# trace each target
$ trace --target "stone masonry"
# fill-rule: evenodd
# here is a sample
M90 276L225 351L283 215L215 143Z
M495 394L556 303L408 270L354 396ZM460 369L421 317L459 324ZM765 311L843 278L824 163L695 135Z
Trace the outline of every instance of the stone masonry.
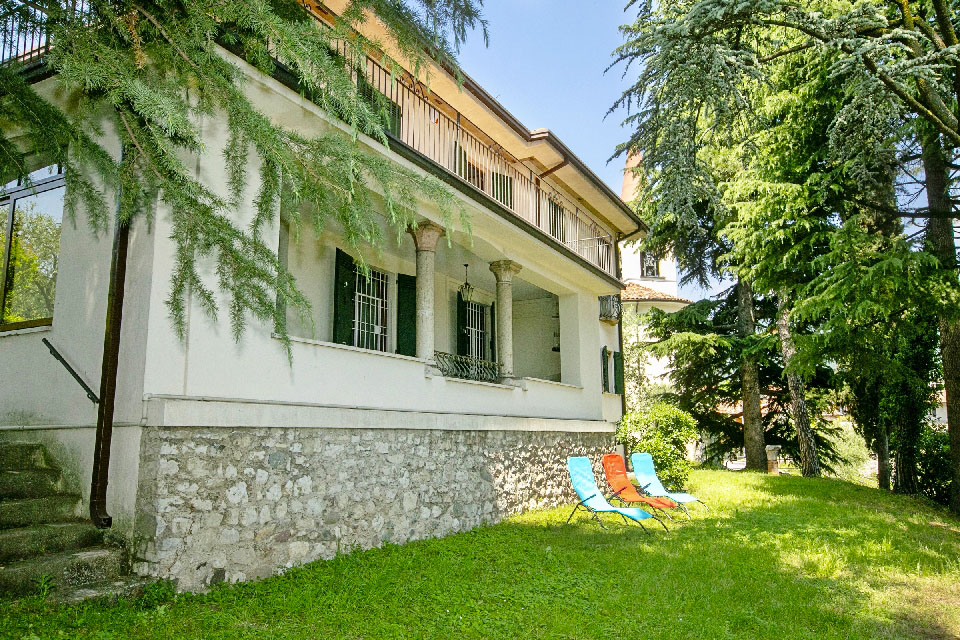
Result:
M380 429L227 428L146 428L142 440L135 540L135 569L138 573L175 580L180 590L199 590L221 581L240 581L264 577L286 568L349 551L452 534L528 509L554 506L576 500L566 472L566 457L587 454L598 467L601 455L614 449L613 433Z

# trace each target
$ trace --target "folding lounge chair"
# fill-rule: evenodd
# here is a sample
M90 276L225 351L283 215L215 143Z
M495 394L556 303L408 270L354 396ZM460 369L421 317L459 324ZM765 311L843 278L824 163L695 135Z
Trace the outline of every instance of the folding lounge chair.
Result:
M614 492L612 499L616 498L625 504L634 503L644 504L662 512L669 518L672 519L666 510L678 507L677 503L668 498L656 497L641 495L630 482L626 472L624 459L620 454L613 453L604 455L602 462L607 483Z
M613 507L602 495L596 483L589 459L585 457L569 457L567 463L571 482L580 500L568 518L567 523L569 523L575 513L581 508L592 514L593 518L600 524L601 528L605 528L597 514L602 513L612 513L620 515L626 524L627 519L633 520L646 531L641 521L653 518L651 514L639 508L621 507Z
M636 481L643 491L654 497L666 497L680 504L681 508L687 511L683 505L687 503L698 502L710 510L702 501L688 493L672 492L666 491L656 473L650 453L632 453L631 458Z

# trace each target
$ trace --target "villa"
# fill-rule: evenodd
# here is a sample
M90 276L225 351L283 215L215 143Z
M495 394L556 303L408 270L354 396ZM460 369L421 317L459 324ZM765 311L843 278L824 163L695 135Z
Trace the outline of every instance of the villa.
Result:
M233 338L228 312L213 320L196 299L187 300L185 337L176 337L166 304L175 256L168 211L157 204L149 225L142 215L121 241L114 230L95 236L83 220L63 220L64 176L38 158L33 188L8 184L0 198L3 211L0 306L0 440L35 452L63 473L49 496L6 495L6 501L59 499L61 520L92 519L126 537L137 575L175 579L180 589L201 589L218 582L252 579L355 548L367 548L459 532L522 510L557 505L573 498L563 466L568 456L589 455L595 461L615 446L614 430L623 410L619 242L646 230L633 211L548 129L529 130L468 76L461 86L444 68L431 68L429 90L408 74L393 79L371 52L365 81L390 101L389 146L361 134L364 147L418 173L442 179L468 213L470 231L445 222L434 206L424 202L416 229L365 257L371 270L363 272L334 222L318 237L306 229L296 242L283 220L270 231L275 250L313 306L309 323L288 311L291 357L272 327L251 321L239 344ZM247 94L263 113L305 133L350 129L284 82L232 58L248 75ZM222 115L202 122L208 158L217 158L226 141ZM197 178L214 189L228 182L223 162L197 162ZM37 256L36 278L17 278L14 270L25 268L12 247L29 245ZM54 102L56 78L36 73L35 88ZM252 165L247 172L251 214L260 173ZM317 21L344 6L342 0L313 8ZM40 50L31 64L44 64Z

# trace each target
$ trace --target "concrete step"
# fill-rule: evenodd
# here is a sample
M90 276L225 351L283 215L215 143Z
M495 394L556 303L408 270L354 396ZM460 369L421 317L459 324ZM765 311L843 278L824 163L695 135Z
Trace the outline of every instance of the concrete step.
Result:
M119 579L106 581L66 591L55 591L51 593L49 599L56 602L67 604L73 604L84 600L95 599L101 600L111 603L120 598L129 598L142 596L147 586L155 583L157 579L134 576L129 576Z
M22 470L54 467L52 460L47 453L46 449L43 444L20 442L0 442L0 470Z
M81 496L73 494L60 494L39 498L31 498L0 501L0 529L8 529L57 522L73 522L78 520L77 515Z
M55 597L59 594L66 594L79 589L90 588L96 585L118 580L123 576L123 555L121 549L104 547L94 547L82 550L48 554L12 563L0 567L0 594L7 596L21 596L42 593Z
M30 470L0 470L0 500L7 499L35 498L49 496L61 493L62 489L62 476L59 470L51 469L32 469Z
M103 532L87 522L43 524L13 529L0 530L0 564L28 558L47 553L54 553L70 550L75 550L98 544L103 540Z

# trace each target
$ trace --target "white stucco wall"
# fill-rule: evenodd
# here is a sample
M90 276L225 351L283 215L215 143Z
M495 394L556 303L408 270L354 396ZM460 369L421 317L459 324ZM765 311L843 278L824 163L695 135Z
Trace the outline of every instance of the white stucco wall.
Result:
M558 303L555 297L530 300L518 300L513 303L515 372L518 376L538 378L546 380L561 381L561 353L553 350L556 345L555 332L559 332Z

